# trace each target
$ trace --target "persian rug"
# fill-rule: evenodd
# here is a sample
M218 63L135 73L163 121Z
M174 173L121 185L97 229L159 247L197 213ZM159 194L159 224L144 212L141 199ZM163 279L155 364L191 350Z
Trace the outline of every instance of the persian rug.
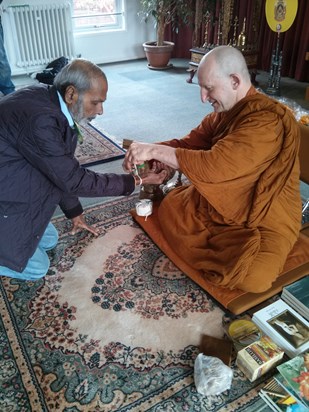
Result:
M202 396L196 390L194 382L194 361L199 351L198 347L204 334L223 337L222 318L225 314L199 287L184 275L171 263L133 220L129 212L137 200L136 195L99 204L86 210L86 220L101 231L97 238L86 232L70 235L70 222L61 216L53 220L59 232L59 242L56 248L49 252L51 267L45 278L35 282L0 277L0 411L106 412L111 411L123 412L232 411L253 411L260 399L258 390L262 382L250 383L233 363L234 376L231 389L217 396Z
M79 161L80 165L88 165L86 166L94 165L99 163L103 163L123 158L125 154L125 150L122 148L114 141L104 133L90 123L86 123L88 124L78 126L83 137L83 142L78 144L75 152L75 156Z

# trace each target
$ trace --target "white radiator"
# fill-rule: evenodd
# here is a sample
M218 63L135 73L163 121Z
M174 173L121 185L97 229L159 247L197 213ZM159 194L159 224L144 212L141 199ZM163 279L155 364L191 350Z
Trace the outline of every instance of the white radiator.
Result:
M60 4L30 5L14 6L9 6L8 8L10 23L12 28L16 58L16 66L25 68L43 65L45 66L53 60L59 57L64 56L70 59L75 57L70 3Z

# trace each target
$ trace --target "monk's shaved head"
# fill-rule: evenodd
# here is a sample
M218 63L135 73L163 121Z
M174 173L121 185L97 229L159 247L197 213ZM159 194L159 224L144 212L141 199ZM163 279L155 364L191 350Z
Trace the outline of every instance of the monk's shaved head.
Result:
M199 70L203 70L205 65L211 61L215 63L216 67L216 71L218 76L229 76L236 73L240 75L244 81L250 83L250 76L245 59L243 55L237 48L229 46L218 46L206 54L201 61L199 66Z
M201 100L204 102L208 101L213 107L216 112L220 112L229 110L239 101L245 97L252 85L245 59L241 52L236 48L229 46L218 46L206 54L202 59L198 68L198 78L201 94Z

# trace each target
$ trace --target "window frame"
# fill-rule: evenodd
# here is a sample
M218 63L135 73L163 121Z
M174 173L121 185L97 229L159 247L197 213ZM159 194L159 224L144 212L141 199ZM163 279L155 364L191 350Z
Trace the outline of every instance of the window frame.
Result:
M116 9L114 13L103 13L91 14L75 15L74 0L72 0L72 16L73 28L74 34L85 34L100 33L116 31L123 31L126 29L125 8L125 0L114 0ZM76 20L80 18L92 18L104 16L109 16L107 15L111 15L116 17L116 23L107 25L94 23L86 25L79 27L76 24Z

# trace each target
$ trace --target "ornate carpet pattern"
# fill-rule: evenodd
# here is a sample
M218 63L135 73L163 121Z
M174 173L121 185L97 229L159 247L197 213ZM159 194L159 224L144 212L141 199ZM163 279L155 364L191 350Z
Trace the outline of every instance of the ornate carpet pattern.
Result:
M87 212L87 221L100 229L98 239L85 232L73 236L69 234L70 222L62 217L53 220L60 234L58 246L50 252L51 266L46 278L36 282L22 281L0 277L0 309L1 313L0 336L0 411L5 412L52 411L78 412L137 411L166 412L189 411L251 411L259 398L257 392L260 382L252 384L234 367L234 378L231 390L217 396L203 397L196 392L193 377L193 366L202 334L222 337L222 311L202 290L178 270L160 251L133 221L128 212L136 204L137 196L130 196L89 208Z
M80 130L83 137L83 143L77 145L77 148L75 152L75 156L79 161L81 165L87 165L87 166L119 159L124 157L125 152L116 142L112 140L108 137L102 132L91 124L89 123L85 125L80 125Z

